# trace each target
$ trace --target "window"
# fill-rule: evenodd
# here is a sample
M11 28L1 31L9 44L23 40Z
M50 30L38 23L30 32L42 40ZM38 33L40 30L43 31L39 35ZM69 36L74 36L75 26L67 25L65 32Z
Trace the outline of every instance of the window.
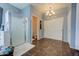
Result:
M4 30L7 31L9 30L9 11L6 11L5 16L5 25Z

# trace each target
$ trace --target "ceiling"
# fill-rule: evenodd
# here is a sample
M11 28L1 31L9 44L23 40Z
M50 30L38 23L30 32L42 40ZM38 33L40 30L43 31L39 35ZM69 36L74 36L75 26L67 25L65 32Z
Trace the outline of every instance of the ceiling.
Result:
M33 10L37 10L38 12L38 13L42 14L46 12L46 11L50 9L49 8L50 6L53 10L53 11L65 8L69 7L71 5L68 3L32 3L31 5L33 9ZM12 5L20 9L22 9L29 5L28 3L9 3Z
M26 7L27 6L29 5L26 3L10 3L11 5L16 7L17 8L22 9Z
M67 7L69 6L69 3L35 3L31 4L34 8L40 10L40 11L47 10L48 10L49 7L52 7L53 10L55 10ZM26 3L9 3L12 5L20 9L22 9L30 4Z
M44 4L40 3L38 4L32 4L32 7L42 13L46 12L49 8L50 6L55 12L55 10L59 10L60 9L69 7L71 5L68 3L42 3Z

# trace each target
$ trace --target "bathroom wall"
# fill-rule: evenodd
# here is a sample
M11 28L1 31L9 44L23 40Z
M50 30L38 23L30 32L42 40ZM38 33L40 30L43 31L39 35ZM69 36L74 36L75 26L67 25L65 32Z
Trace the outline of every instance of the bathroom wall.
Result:
M72 3L71 8L71 42L70 47L74 49L75 47L75 43L76 39L75 41L76 35L76 12L77 14L76 9L76 3Z
M79 4L77 3L72 3L71 5L71 9L69 10L68 17L68 21L71 22L67 24L69 25L68 28L69 28L68 31L69 33L68 36L69 34L68 38L70 46L70 48L76 49L79 50Z
M78 49L79 51L79 3L75 4L77 5L76 8L76 30L75 33L76 31L75 35L76 33L75 42L75 49Z
M67 15L68 11L67 8L62 8L64 9L56 10L56 15L51 17L43 17L45 22L47 20L52 20L56 18L63 17L64 17L63 27L62 32L63 30L62 34L63 32L63 38L62 36L63 41L68 42L67 37Z
M71 48L79 50L79 41L78 36L79 38L79 31L78 30L79 26L79 22L78 24L79 20L79 11L78 13L79 9L79 4L73 3L72 2L70 9L69 7L68 18L68 42L70 46L70 48Z
M63 32L62 34L63 30L62 32L63 26L64 22L63 24L64 18L65 17L57 17L55 18L54 18L47 20L44 21L44 38L48 38L58 40L63 40L62 38Z

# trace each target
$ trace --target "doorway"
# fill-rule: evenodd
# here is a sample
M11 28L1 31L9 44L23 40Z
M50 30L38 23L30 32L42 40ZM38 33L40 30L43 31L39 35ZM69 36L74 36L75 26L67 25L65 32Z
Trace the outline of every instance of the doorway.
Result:
M36 16L32 16L32 41L37 40L38 40L39 35L38 32L39 32L38 27L38 22L39 24L38 17Z

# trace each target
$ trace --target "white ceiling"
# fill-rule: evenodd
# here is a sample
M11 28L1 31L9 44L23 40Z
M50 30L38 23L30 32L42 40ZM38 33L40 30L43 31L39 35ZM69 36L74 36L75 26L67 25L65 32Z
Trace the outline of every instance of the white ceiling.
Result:
M51 8L55 10L63 8L70 6L69 5L68 3L34 3L32 4L31 4L34 8L40 10L40 11L44 10L48 10L49 7L53 7ZM26 3L9 3L12 5L20 9L22 9L30 4Z
M71 5L67 3L43 3L45 4L40 3L38 4L32 4L32 7L42 13L46 12L49 8L50 6L54 11L57 10L68 7Z
M68 3L32 3L31 5L33 9L37 10L38 12L38 13L42 14L46 12L49 8L50 6L55 12L55 10L59 10L60 9L69 7L71 5ZM22 9L29 5L28 3L9 3L12 5L20 9Z
M26 8L25 7L29 4L26 3L9 3L12 5L20 9Z

